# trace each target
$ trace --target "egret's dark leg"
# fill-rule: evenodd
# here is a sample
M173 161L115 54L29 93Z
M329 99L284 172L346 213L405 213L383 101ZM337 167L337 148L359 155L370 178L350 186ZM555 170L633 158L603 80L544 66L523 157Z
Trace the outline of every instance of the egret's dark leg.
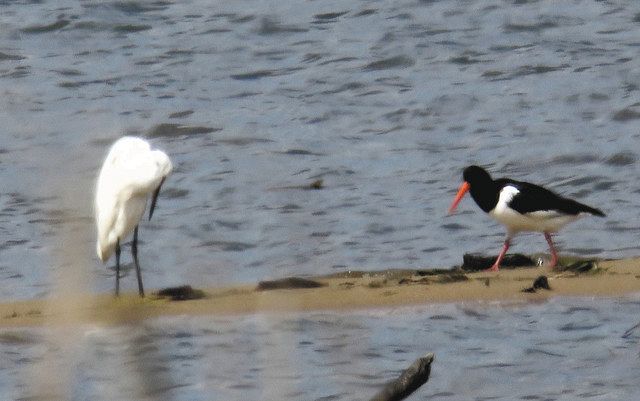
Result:
M142 297L144 297L143 283L142 282L141 272L138 260L137 253L138 231L138 226L135 227L132 245L132 253L136 269L137 278L138 282L139 294Z
M116 254L116 273L115 277L116 277L115 291L115 295L119 297L119 287L120 267L120 258L121 250L119 240L119 238L116 243L115 256Z

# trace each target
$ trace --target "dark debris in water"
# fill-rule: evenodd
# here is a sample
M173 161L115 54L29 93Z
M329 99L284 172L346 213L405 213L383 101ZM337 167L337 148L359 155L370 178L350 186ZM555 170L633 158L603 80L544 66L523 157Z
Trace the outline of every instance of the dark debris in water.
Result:
M451 57L448 61L454 64L466 65L473 64L481 62L481 60L472 58L467 55L461 55L463 56Z
M143 24L144 25L128 24L119 24L114 26L112 29L114 32L123 33L132 33L144 31L152 29L152 26Z
M110 5L115 9L124 13L133 15L143 13L154 11L160 11L165 9L173 3L166 1L151 1L147 2L131 1L116 1Z
M45 25L35 25L24 28L21 31L24 33L44 33L53 31L61 29L67 26L71 22L65 19L61 19L53 23Z
M250 249L254 248L258 245L253 244L233 241L208 241L199 245L199 247L208 247L217 249L221 251L228 252L241 252Z
M15 61L25 59L25 57L19 55L3 53L4 52L0 52L0 61L8 60L13 61Z
M169 287L158 291L155 295L161 298L169 298L174 301L179 301L201 299L205 297L204 291L192 288L190 285L182 285L184 286L173 287Z
M323 179L317 179L308 184L300 185L295 185L279 187L272 188L269 190L319 190L324 188L324 183Z
M288 67L290 68L285 68L269 70L260 70L244 73L236 74L232 74L230 78L237 80L257 80L262 78L279 76L291 74L295 72L304 69L301 67Z
M276 152L276 153L289 155L298 156L324 156L324 154L310 151L305 149L289 149L283 152Z
M612 117L613 122L614 121L623 122L640 119L640 112L637 111L631 108L625 108L614 113Z
M169 199L178 199L186 197L189 193L189 191L185 189L172 188L168 188L163 190L163 197Z
M62 81L57 84L58 87L70 89L74 89L79 88L83 86L99 84L104 84L112 86L116 84L120 81L120 78L114 77L115 78L110 78L94 80L80 81Z
M624 151L615 154L606 159L605 164L613 166L624 166L634 164L636 160L636 157L634 153L628 151Z
M270 35L288 33L298 33L307 32L308 29L303 28L293 25L289 25L283 24L277 20L269 17L265 17L260 20L259 25L256 31L259 35Z
M335 12L318 14L314 15L314 19L313 23L316 24L321 24L334 22L340 17L348 13L348 11L343 11L345 12Z
M294 289L317 288L325 286L326 285L317 281L298 277L288 277L288 278L266 281L260 281L256 288L259 291L269 290L284 289Z
M40 340L27 331L5 331L0 334L0 344L10 345L14 346L27 345L37 344Z
M218 128L199 126L191 126L167 123L163 123L153 127L146 133L146 137L151 138L182 136L187 136L205 134L220 131L222 128Z
M585 153L578 154L565 154L558 156L554 157L549 161L554 165L559 164L573 166L580 164L596 163L600 160L599 156L595 154ZM593 180L590 178L587 182L591 182Z
M257 70L259 71L247 72L249 73L233 74L232 73L231 78L237 80L255 80L266 77L274 76L275 72L271 70Z
M557 66L537 65L526 65L519 67L513 75L514 77L527 76L527 75L542 74L558 71L569 67L568 65L565 64Z
M320 179L313 181L306 189L319 190L323 188L323 180L321 179Z
M388 69L401 68L405 68L413 66L415 63L415 59L405 56L401 55L369 63L363 67L363 70L368 71L384 70Z
M194 111L192 110L184 110L186 111L182 111L171 113L169 116L170 119L177 119L186 117L194 113Z
M468 253L463 255L463 264L460 268L465 271L478 271L485 270L492 266L498 256L488 256L477 254L470 254ZM532 267L536 267L536 261L532 258L523 254L507 254L501 262L501 268Z
M532 286L524 289L521 292L534 293L539 289L551 290L551 286L550 288L547 277L543 275L542 275L535 279Z
M543 20L536 23L529 24L508 23L502 26L505 33L535 32L539 32L543 30L559 27L557 21L547 20Z
M216 140L216 142L227 145L240 146L244 146L256 144L260 144L274 142L273 140L268 139L264 138L250 137L238 137L234 138L224 138Z
M621 337L623 338L627 338L631 336L634 332L636 329L640 328L640 323L638 323L626 331Z
M431 369L431 365L434 360L434 353L428 353L414 362L407 369L403 371L399 377L386 384L370 401L399 401L408 397L429 380Z
M325 20L334 19L344 15L348 13L348 11L343 11L345 12L335 12L319 14L314 15L314 18L320 20Z

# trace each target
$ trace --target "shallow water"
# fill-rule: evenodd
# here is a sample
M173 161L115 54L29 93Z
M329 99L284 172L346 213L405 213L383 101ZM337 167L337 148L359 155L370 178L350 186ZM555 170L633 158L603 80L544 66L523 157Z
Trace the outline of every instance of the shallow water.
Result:
M607 212L607 219L587 218L566 228L557 238L563 252L586 256L621 257L638 255L638 107L640 6L634 2L462 1L242 1L0 1L0 280L0 300L42 297L62 291L112 291L114 273L96 260L91 204L94 178L110 143L123 134L143 135L170 154L176 169L166 184L153 221L142 223L140 256L148 289L187 283L201 287L355 269L452 266L461 262L462 252L498 251L504 231L466 198L456 216L445 216L465 166L476 162L496 173L543 184ZM112 399L233 400L262 399L365 400L424 352L436 352L432 379L413 399L498 400L628 400L639 394L638 333L620 337L637 322L638 300L558 299L538 305L441 305L344 314L314 313L282 317L265 315L230 318L177 318L154 320L135 327L1 330L0 390L6 399ZM513 251L540 252L547 250L541 235L518 237ZM300 189L317 179L323 179L323 190ZM135 289L133 275L122 280L124 289Z
M172 156L176 169L166 185L155 219L141 225L141 257L146 285L152 288L188 283L214 285L363 268L452 266L461 263L462 252L497 252L505 232L466 198L455 217L445 214L466 165L478 162L497 174L540 183L606 211L607 219L588 218L567 227L557 238L563 252L587 256L622 257L638 254L637 182L638 170L638 41L640 7L633 2L437 1L208 2L195 0L144 2L5 1L0 8L0 181L0 270L2 299L28 298L51 294L53 281L70 262L87 275L77 284L101 291L111 290L113 273L95 258L91 199L96 173L110 143L124 133L145 135ZM541 235L517 238L513 251L546 252L546 245ZM322 177L325 188L317 191L295 188ZM122 285L136 288L130 276Z
M266 315L228 318L184 317L148 321L137 326L74 328L73 340L60 342L59 336L68 336L64 329L5 329L0 332L0 385L4 394L15 399L43 396L47 399L107 400L118 399L159 400L367 400L387 381L396 377L417 358L430 351L436 354L430 380L410 399L447 400L630 400L640 394L639 329L623 338L624 332L637 323L638 297L619 300L559 298L540 304L502 306L485 304L441 305L350 313L309 313L284 316ZM52 386L38 373L60 365L65 366Z

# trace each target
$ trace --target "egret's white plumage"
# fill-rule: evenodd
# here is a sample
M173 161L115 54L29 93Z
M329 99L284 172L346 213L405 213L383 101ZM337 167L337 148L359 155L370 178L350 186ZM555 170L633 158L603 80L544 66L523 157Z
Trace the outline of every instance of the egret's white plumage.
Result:
M148 196L153 195L149 219L153 211L157 195L163 181L172 172L172 164L168 156L160 150L153 150L148 142L138 137L122 137L113 144L104 162L99 175L96 188L95 209L97 232L97 255L105 263L116 250L118 257L120 244L132 231L136 230L145 210ZM132 250L138 271L137 260L137 235L135 235ZM140 275L138 275L140 288L142 294ZM119 259L116 265L119 271ZM115 280L119 280L117 271Z

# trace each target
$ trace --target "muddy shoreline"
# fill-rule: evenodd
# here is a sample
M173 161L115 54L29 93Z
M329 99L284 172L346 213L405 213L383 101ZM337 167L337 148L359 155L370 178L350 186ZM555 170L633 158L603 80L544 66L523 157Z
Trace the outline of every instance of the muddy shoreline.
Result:
M328 310L339 311L373 308L384 308L435 303L497 302L538 302L559 296L617 297L640 292L640 258L570 262L579 268L571 270L553 269L531 266L503 269L499 273L441 269L431 270L392 269L381 271L350 271L334 275L310 278L288 278L251 285L233 286L222 288L198 288L195 293L200 295L196 299L176 301L157 295L158 291L141 300L135 292L126 293L117 298L110 294L92 294L4 303L0 303L0 327L38 326L44 325L111 324L132 323L155 317L182 315L206 315L217 316L262 313L285 313ZM541 276L546 276L549 289L532 285Z

